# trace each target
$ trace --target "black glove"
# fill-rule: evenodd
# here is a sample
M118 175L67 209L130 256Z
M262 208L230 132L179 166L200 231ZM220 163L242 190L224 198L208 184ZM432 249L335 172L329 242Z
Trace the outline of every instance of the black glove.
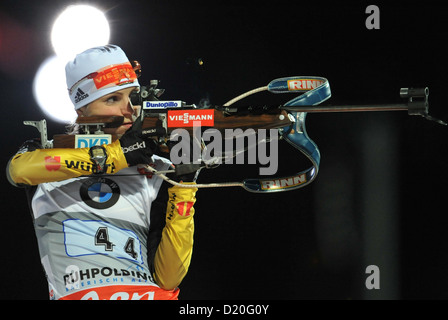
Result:
M174 180L178 182L196 182L197 179L201 169L205 166L202 162L201 164L179 164L175 166L175 173L172 178Z
M138 117L134 122L131 128L128 129L119 140L125 157L129 166L133 166L139 164L148 164L153 162L151 158L155 151L157 147L157 142L149 137L153 135L148 133L146 134L142 134L142 118Z
M179 182L195 182L199 175L200 171L205 165L201 160L200 163L196 163L198 159L193 160L193 145L194 141L191 137L188 142L182 141L175 143L171 141L169 143L169 150L175 145L179 144L179 146L182 146L182 150L190 149L190 160L186 163L182 163L174 165L175 173L168 175L172 180Z

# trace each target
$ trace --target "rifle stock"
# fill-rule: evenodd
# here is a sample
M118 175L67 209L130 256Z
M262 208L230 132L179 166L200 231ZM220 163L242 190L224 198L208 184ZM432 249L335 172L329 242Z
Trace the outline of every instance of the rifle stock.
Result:
M214 108L214 122L213 126L202 126L202 128L213 128L223 132L226 129L236 129L238 128L243 130L250 129L258 130L259 129L271 129L285 127L292 123L287 111L279 109L272 109L265 113L257 114L248 113L246 114L234 114L228 115L224 112ZM93 134L102 134L102 128L110 128L119 127L122 123L124 118L120 116L93 116L85 117L77 117L76 123L81 127L87 128L84 132L89 132L92 128L97 131ZM163 110L159 112L149 112L145 114L142 127L145 129L158 127L163 125L169 115L169 111ZM57 134L53 136L53 148L75 148L75 134ZM191 135L193 132L193 127L181 127L177 126L171 127L167 124L167 137L174 129L186 129ZM118 136L112 135L112 141L116 140ZM189 109L184 111L195 110ZM206 110L204 109L195 109L198 110Z

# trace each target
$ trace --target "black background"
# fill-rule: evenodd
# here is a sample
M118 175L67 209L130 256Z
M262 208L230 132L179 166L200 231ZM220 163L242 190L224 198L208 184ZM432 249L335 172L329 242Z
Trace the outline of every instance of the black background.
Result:
M278 194L253 194L239 188L223 189L202 189L197 193L195 247L190 271L181 286L181 299L446 299L448 295L446 236L447 127L399 111L382 113L309 114L307 118L308 134L319 146L322 156L320 171L316 180L304 189ZM367 2L308 2L296 1L262 2L246 1L182 2L162 1L112 0L108 1L77 1L95 5L105 11L111 26L111 42L122 47L130 58L139 60L143 66L142 85L152 79L161 79L160 87L165 88L164 99L177 99L196 104L207 98L212 105L219 105L240 94L285 76L314 75L328 78L333 94L327 104L402 103L398 93L401 87L430 87L430 114L448 121L445 73L448 67L446 42L447 30L444 7L437 3L395 2L391 4L374 3L380 8L380 30L369 30L365 27ZM2 161L3 168L24 140L37 135L35 129L21 125L23 120L39 120L45 118L32 97L32 79L41 62L53 53L48 39L53 21L70 1L15 1L1 1L0 12L0 66ZM1 193L1 226L0 299L48 299L47 286L40 263L31 219L23 190L11 187L2 172ZM258 167L246 165L223 166L202 173L198 182L221 181L236 181L256 175ZM306 168L306 162L288 145L279 143L280 172L291 173ZM369 291L365 285L367 265L377 265L381 272L381 289ZM291 98L283 95L261 94L247 99L246 104L282 104ZM49 135L64 132L64 125L47 119Z

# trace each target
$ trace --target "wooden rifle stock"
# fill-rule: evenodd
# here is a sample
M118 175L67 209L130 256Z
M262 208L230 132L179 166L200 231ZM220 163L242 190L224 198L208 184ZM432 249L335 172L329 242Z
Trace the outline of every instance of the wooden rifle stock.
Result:
M255 114L256 113L236 114L228 115L220 110L214 109L214 126L204 126L201 128L214 128L222 132L226 129L240 129L245 130L250 128L255 130L262 129L271 129L285 127L292 123L287 111L279 109L272 109L265 113ZM90 116L88 117L78 117L76 123L85 130L83 132L90 132L96 129L95 134L103 134L103 128L111 128L118 127L123 123L124 118L120 116ZM142 126L143 129L154 128L162 125L163 121L163 117L169 117L169 112L163 111L159 112L152 112L145 115ZM53 148L75 148L75 134L58 134L53 136ZM191 135L193 131L193 127L173 127L167 126L167 137L175 129L186 129ZM118 136L112 135L112 141L116 140ZM205 110L203 109L188 109L184 112L191 110Z

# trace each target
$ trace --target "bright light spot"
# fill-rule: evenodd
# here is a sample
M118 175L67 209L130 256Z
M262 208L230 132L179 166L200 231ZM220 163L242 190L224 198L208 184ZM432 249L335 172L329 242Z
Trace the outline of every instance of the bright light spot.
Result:
M66 86L65 69L65 65L67 61L73 59L75 55L89 48L108 44L110 35L109 24L104 14L99 10L91 6L85 5L71 5L62 12L55 21L51 33L51 41L56 55L45 60L41 65L35 76L33 87L33 94L39 106L46 115L56 121L68 123L73 122L76 118L76 113L69 97Z
M71 5L62 12L54 22L51 34L51 41L54 49L57 55L67 61L73 59L75 55L89 48L108 44L110 35L110 31L109 24L104 14L99 10L91 6L85 5Z
M74 121L77 116L68 94L65 76L65 61L58 57L52 56L44 61L39 68L34 79L33 86L33 95L43 112L55 121L68 123Z

